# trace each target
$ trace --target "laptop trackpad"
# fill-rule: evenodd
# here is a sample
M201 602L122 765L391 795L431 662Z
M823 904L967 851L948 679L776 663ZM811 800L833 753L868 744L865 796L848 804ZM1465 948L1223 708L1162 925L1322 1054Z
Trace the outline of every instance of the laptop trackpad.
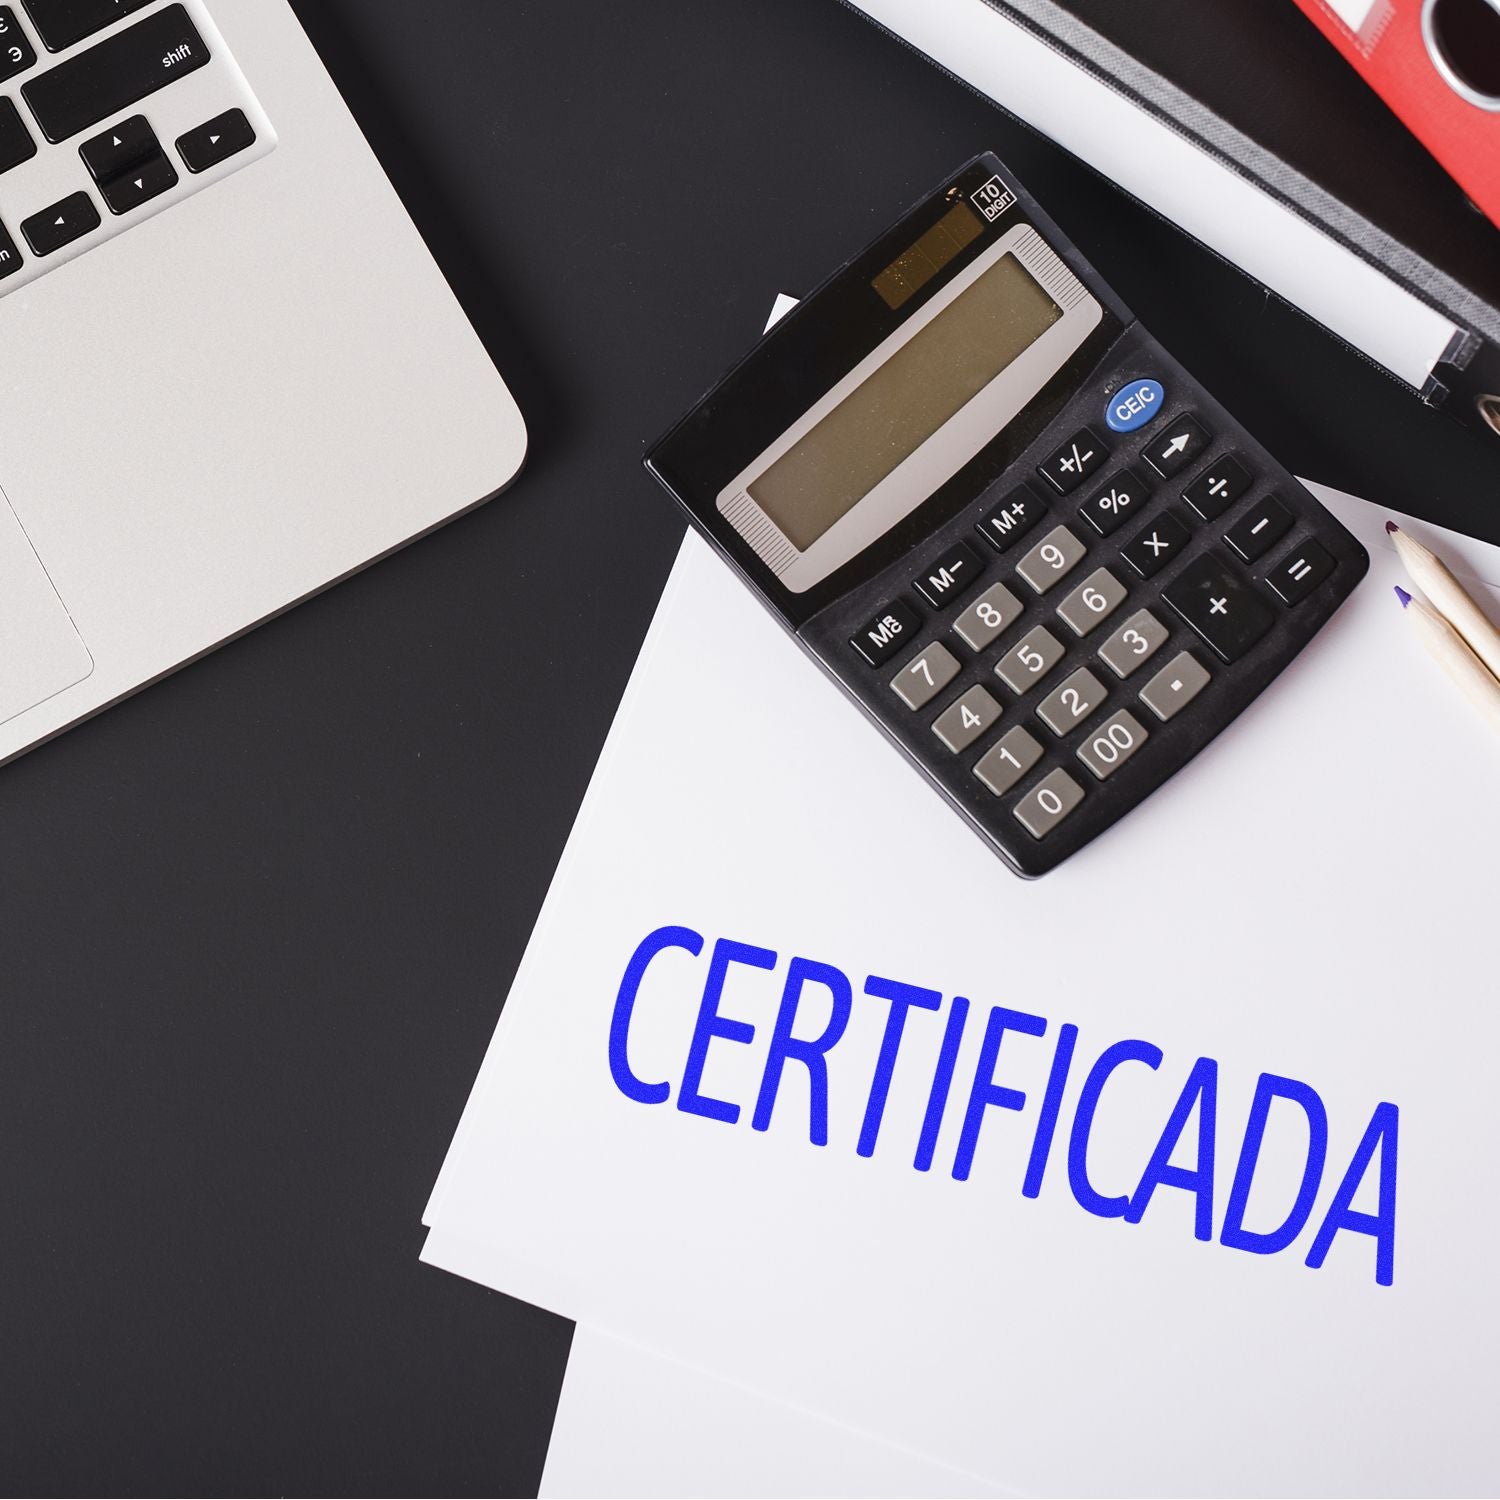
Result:
M90 676L94 663L8 502L0 494L0 724Z

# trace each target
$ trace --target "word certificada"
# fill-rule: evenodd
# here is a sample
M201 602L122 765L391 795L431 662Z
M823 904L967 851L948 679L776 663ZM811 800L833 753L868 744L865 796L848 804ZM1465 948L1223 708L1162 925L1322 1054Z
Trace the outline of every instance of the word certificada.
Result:
M1080 1055L1078 1026L1064 1022L1052 1034L1052 1059L1037 1113L1021 1194L1038 1198L1053 1149L1065 1154L1067 1184L1079 1207L1096 1216L1140 1223L1159 1187L1193 1195L1195 1238L1214 1240L1219 1064L1203 1055L1195 1060L1132 1193L1110 1196L1097 1190L1089 1175L1089 1142L1101 1100L1119 1070L1134 1065L1157 1070L1165 1054L1148 1040L1113 1041L1088 1062ZM1259 1074L1217 1237L1222 1246L1263 1256L1285 1251L1298 1239L1311 1216L1327 1164L1329 1132L1326 1106L1314 1087L1292 1077ZM968 1180L980 1137L992 1111L1024 1111L1028 1096L1001 1081L1000 1048L1005 1036L1048 1039L1050 1023L1043 1017L996 1004L984 1015L963 996L951 998L912 1166L921 1173L933 1169L941 1128L951 1106L963 1115L950 1175ZM848 1029L857 999L847 974L830 964L790 957L750 1123L756 1131L768 1130L788 1067L804 1070L808 1081L808 1136L814 1146L828 1145L829 1055ZM1389 1288L1394 1280L1398 1108L1383 1101L1377 1104L1306 1252L1305 1265L1320 1269L1339 1233L1373 1239L1376 1283ZM720 1013L725 982L734 966L771 971L780 964L776 951L720 938L709 953L696 1017L675 1096L679 1111L732 1125L740 1121L741 1104L705 1095L701 1088L711 1046L753 1042L756 1025ZM613 1008L607 1046L614 1085L628 1098L643 1105L664 1105L672 1096L672 1083L638 1077L630 1062L631 1029L643 982L654 959L673 948L701 958L706 939L688 927L665 925L642 939L625 968ZM936 991L872 975L863 983L863 998L889 1006L855 1148L863 1158L874 1155L908 1020L914 1012L942 1012L944 996ZM1300 1110L1307 1128L1307 1151L1299 1188L1279 1226L1248 1229L1246 1211L1271 1110ZM960 1047L970 1022L984 1028L972 1078L954 1090ZM816 1014L828 1017L815 1035L798 1034L799 1013L810 985L821 992ZM1373 1174L1378 1198L1373 1214L1352 1207L1367 1174ZM1069 1123L1062 1120L1065 1090L1075 1073L1083 1078ZM1189 1167L1171 1161L1183 1140Z

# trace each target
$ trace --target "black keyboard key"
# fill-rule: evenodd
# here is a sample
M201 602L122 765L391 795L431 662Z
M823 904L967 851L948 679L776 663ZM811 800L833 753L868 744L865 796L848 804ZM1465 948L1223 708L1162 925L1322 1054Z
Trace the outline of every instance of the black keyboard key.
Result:
M1269 606L1212 554L1206 554L1192 561L1164 593L1167 604L1228 664L1239 659L1267 634L1275 620Z
M23 221L21 229L34 254L40 257L53 253L100 226L101 218L88 194L80 191Z
M123 174L100 186L100 192L111 212L117 215L125 214L173 187L178 181L178 174L164 154L160 153L129 169Z
M135 115L83 143L79 148L81 157L96 182L104 182L121 175L130 168L161 152L160 143L144 115Z
M920 626L919 618L911 608L898 600L890 603L851 638L851 644L871 667L879 667L915 638Z
M1069 493L1107 461L1108 449L1087 427L1081 429L1039 466L1039 472L1061 493Z
M1253 478L1233 456L1223 456L1183 491L1184 498L1205 521L1212 521L1224 513L1234 501L1250 487Z
M1041 519L1046 507L1030 490L1023 486L1009 492L1003 501L985 514L977 529L998 553L1004 554Z
M8 98L0 98L0 174L35 156L37 147L25 125L14 102Z
M24 34L11 7L0 5L0 81L8 80L35 65L37 59L35 51Z
M20 253L4 225L0 223L0 279L6 278L20 270L23 263Z
M210 54L181 3L169 6L31 80L21 90L49 142L61 142L132 105L148 95L207 64Z
M1163 477L1170 477L1185 468L1206 449L1211 437L1196 420L1189 416L1180 416L1171 422L1159 427L1151 445L1143 451L1143 458Z
M1134 570L1143 578L1151 577L1181 553L1190 540L1190 533L1171 513L1163 513L1157 520L1143 530L1122 550L1122 554Z
M1246 562L1253 562L1267 552L1291 527L1293 516L1273 497L1267 496L1252 504L1248 512L1225 533L1225 539L1234 551Z
M1336 565L1333 557L1317 541L1307 540L1292 550L1267 577L1267 582L1288 607L1299 603L1333 572Z
M256 137L254 129L241 109L232 109L177 139L177 149L190 172L198 173L208 169L254 144Z
M1143 509L1149 492L1147 483L1131 470L1125 469L1088 501L1080 513L1102 535L1108 535Z
M932 607L941 608L964 592L972 584L978 580L981 570L979 558L970 547L961 542L953 546L924 570L914 581L915 588Z
M151 0L22 0L31 19L47 50L55 52L62 50L148 4Z

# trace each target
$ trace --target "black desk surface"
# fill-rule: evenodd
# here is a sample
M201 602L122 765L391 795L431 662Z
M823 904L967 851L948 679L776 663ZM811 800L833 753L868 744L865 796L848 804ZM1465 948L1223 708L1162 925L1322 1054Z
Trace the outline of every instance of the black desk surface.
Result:
M805 289L961 159L987 145L1005 155L1145 320L1296 471L1500 539L1495 467L1489 456L1370 367L1048 145L828 0L403 0L304 0L298 8L528 414L534 454L522 482L494 503L0 773L3 982L0 1035L0 1487L17 1494L527 1494L537 1487L571 1334L567 1323L418 1264L420 1214L675 552L682 526L638 466L641 451L758 332L775 291Z

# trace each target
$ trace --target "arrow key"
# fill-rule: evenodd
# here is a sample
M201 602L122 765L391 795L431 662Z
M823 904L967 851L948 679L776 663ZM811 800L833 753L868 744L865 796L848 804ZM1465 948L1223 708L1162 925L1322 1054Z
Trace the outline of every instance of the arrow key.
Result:
M144 115L136 115L84 142L79 149L81 157L96 182L105 183L151 157L160 154L161 147L155 134Z
M177 149L189 171L195 173L203 172L254 144L257 135L242 109L232 109L180 137L176 143Z
M1151 446L1143 451L1143 456L1155 471L1163 477L1170 477L1188 466L1209 445L1210 436L1196 420L1189 416L1182 416L1169 423L1160 425Z
M179 176L164 154L159 154L127 169L124 173L101 185L101 194L113 214L122 215L133 210L176 185Z
M79 191L21 222L21 229L34 254L40 257L53 253L97 228L101 222L100 216L87 192Z

